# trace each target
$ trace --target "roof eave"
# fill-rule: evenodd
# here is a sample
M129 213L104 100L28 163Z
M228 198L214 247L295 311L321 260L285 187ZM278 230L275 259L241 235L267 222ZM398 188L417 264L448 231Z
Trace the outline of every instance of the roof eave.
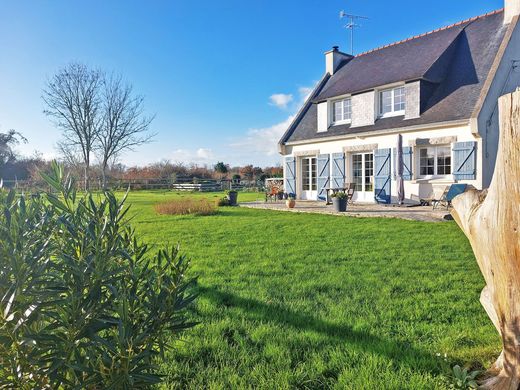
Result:
M283 148L287 139L292 133L295 127L299 122L310 107L313 100L321 89L329 79L331 77L329 73L325 73L317 84L312 92L306 100L287 129L283 135L278 143L278 149L280 154L284 154L283 152Z
M400 133L409 132L427 129L436 129L457 126L470 125L470 119L460 119L458 120L440 122L436 122L412 126L378 130L349 134L333 135L335 136L316 138L312 138L304 140L287 142L284 144L287 146L302 145L306 144L317 143L347 139L360 138L365 138L371 136L375 136L383 134Z

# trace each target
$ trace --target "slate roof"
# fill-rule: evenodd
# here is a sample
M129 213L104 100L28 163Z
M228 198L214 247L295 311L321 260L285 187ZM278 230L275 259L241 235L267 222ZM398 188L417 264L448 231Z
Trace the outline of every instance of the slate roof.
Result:
M507 28L503 23L503 9L474 18L428 33L358 55L349 61L345 61L335 73L320 83L309 100L304 106L280 142L302 141L327 137L406 127L433 123L466 119L470 118L497 53ZM394 117L377 119L374 125L352 128L348 125L331 126L327 132L317 133L317 103L336 96L359 93L388 83L421 80L421 89L430 91L422 102L421 117L404 121L404 117Z

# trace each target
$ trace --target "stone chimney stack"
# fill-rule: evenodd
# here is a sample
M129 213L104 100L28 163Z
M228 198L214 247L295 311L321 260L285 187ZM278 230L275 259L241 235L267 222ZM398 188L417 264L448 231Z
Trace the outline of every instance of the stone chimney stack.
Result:
M326 72L332 76L336 71L340 65L343 61L347 61L353 58L353 56L340 52L338 46L334 46L330 51L325 52L326 68Z
M504 24L509 24L515 16L516 16L520 15L520 0L505 0L504 20Z

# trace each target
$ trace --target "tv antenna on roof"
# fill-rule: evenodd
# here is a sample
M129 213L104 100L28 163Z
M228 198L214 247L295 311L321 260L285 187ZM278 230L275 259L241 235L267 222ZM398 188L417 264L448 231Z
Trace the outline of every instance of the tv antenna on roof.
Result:
M339 14L339 18L342 19L347 18L348 22L345 26L345 28L350 30L351 46L351 54L354 55L354 29L358 27L361 27L361 25L356 23L357 20L364 19L369 19L368 17L349 14L348 14L343 10L341 10Z

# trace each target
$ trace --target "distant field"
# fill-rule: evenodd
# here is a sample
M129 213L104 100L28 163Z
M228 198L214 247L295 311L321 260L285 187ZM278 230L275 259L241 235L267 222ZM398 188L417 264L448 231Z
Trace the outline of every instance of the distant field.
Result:
M155 203L181 196L202 196L216 199L224 194L177 194L170 192L132 192L129 197L134 225L146 241L159 245L179 243L192 260L191 275L198 275L200 296L192 315L201 324L186 333L163 367L168 380L165 388L221 389L258 388L418 389L446 388L445 379L454 363L470 363L473 367L488 366L500 351L499 338L479 303L479 294L484 284L467 241L454 222L438 224L390 219L359 219L326 215L289 213L241 208L223 208L214 216L177 216L157 215L152 207ZM239 201L261 199L263 194L239 193Z

